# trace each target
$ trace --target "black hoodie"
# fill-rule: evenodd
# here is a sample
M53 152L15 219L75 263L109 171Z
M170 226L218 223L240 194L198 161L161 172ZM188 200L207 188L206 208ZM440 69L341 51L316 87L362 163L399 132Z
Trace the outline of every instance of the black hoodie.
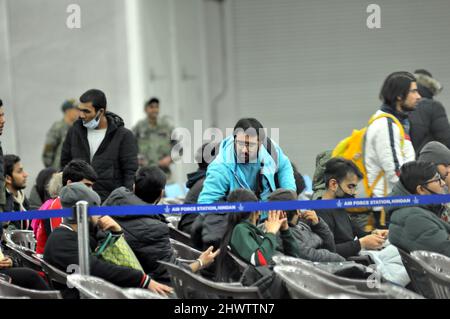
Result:
M124 127L124 122L120 117L113 113L107 111L106 116L108 122L108 126L105 137L94 156L91 163L90 156L90 150L87 135L87 129L84 127L81 119L75 122L68 132L62 148L61 163L61 167L65 167L72 159L80 159L90 163L98 175L98 179L94 185L94 189L104 201L114 189L123 186L132 189L135 173L138 168L138 161L137 159L138 149L136 140L132 132Z

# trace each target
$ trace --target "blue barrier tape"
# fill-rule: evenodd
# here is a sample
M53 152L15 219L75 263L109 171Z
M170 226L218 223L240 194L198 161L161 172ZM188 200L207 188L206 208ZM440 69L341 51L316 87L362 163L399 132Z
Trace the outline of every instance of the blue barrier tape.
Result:
M63 209L59 210L55 210L39 211L39 210L23 212L6 212L0 213L0 222L9 221L31 220L32 219L44 219L60 217L70 217L73 213L73 209Z
M105 215L115 216L138 215L179 214L202 213L231 213L255 211L284 210L293 210L297 209L308 210L371 207L413 206L446 203L450 202L450 195L443 195L407 196L398 197L366 198L328 200L273 202L228 203L204 204L162 205L128 206L100 207L90 207L88 213L91 216L96 215L100 216ZM45 219L57 217L68 217L72 215L72 209L61 209L63 210L39 211L15 212L0 213L0 222L5 221L12 221L38 219Z

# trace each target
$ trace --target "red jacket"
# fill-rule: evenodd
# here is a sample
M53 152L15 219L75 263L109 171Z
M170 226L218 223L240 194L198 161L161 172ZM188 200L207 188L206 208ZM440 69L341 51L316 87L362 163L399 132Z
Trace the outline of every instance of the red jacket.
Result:
M47 233L45 225L46 220L40 220L37 231L36 238L37 242L36 247L36 254L43 254L44 252L46 242L48 237L51 233ZM44 210L57 210L62 209L62 207L59 196L53 200L49 207L45 202L40 208L47 206ZM62 221L61 216L56 218L52 218L48 221L50 221L50 231L52 231L60 225Z

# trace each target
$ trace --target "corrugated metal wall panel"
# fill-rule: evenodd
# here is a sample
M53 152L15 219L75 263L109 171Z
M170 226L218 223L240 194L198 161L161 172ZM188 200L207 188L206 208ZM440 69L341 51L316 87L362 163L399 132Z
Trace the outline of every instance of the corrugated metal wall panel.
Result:
M235 71L234 83L241 116L256 116L266 127L280 127L280 141L283 148L304 173L313 175L315 155L323 150L333 148L338 141L348 135L352 129L364 126L371 114L379 107L378 94L383 81L390 72L401 70L413 71L418 68L427 68L445 85L450 82L450 34L450 1L444 0L377 1L381 8L381 29L371 30L366 27L367 16L366 7L373 2L352 0L330 1L274 0L233 0L233 7ZM450 92L444 91L438 98L450 109Z

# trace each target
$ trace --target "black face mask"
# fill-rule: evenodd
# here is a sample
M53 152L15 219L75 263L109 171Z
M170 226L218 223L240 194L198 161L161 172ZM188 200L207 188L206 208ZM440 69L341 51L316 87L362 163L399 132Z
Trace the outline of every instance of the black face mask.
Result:
M434 195L443 195L443 193L438 193L431 190L427 187L423 185L423 189L424 188L429 192Z
M341 187L342 186L338 185L339 188L343 194L344 195L338 196L336 192L336 198L339 199L354 199L356 196L356 194L349 194L344 191Z
M427 208L434 213L439 217L440 217L445 210L446 208L446 206L442 204L429 204L431 205L427 205ZM423 186L426 190L432 194L437 195L442 195L442 193L437 193L429 189L428 187L424 186Z

